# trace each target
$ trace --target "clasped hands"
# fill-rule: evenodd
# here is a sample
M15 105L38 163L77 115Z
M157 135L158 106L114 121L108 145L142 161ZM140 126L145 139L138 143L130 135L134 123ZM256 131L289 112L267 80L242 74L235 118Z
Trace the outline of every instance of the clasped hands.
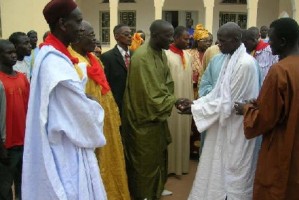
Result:
M177 99L177 100L175 104L175 107L180 111L179 114L192 114L191 111L191 106L193 103L194 102L190 100L185 98L181 98Z
M256 99L249 99L251 100L246 100L242 102L235 102L234 105L235 110L237 115L243 115L244 113L244 108L246 104L251 104L255 105L256 103Z
M176 101L175 106L180 112L178 113L181 114L192 114L191 111L191 106L193 103L194 102L190 100L185 98L180 98ZM251 104L255 105L256 103L256 99L249 99L251 100L246 100L242 102L235 102L234 105L235 110L237 115L243 115L244 113L244 108L246 104Z

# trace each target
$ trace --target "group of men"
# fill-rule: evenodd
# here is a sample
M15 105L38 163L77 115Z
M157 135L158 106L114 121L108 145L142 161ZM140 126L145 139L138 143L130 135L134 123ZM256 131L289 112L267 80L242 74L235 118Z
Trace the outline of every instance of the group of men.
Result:
M197 127L200 132L207 131L204 145L197 172L189 198L190 200L205 199L209 200L238 199L268 200L273 199L298 199L298 182L297 165L298 137L295 133L298 129L298 108L297 103L299 83L295 81L299 74L297 64L299 57L299 50L298 46L299 28L297 22L290 18L282 18L271 23L269 33L269 45L257 39L256 28L250 28L244 32L234 23L228 23L219 28L217 35L218 44L221 54L214 56L210 62L203 76L201 84L207 84L210 89L207 95L193 101L184 98L176 106L183 114L192 113ZM278 57L268 54L272 50L272 55L278 55Z
M92 26L83 19L81 12L73 0L52 0L45 6L43 13L51 31L36 53L31 53L30 64L19 69L13 67L17 61L26 61L25 56L29 56L32 49L36 49L28 37L37 37L31 31L28 36L18 33L12 35L9 40L0 40L0 129L1 133L0 148L0 197L4 199L12 199L11 185L14 181L17 199L76 199L85 200L118 199L151 200L160 198L167 179L168 169L167 148L171 141L170 131L176 129L187 132L182 125L187 124L190 128L190 116L176 114L174 106L183 114L192 113L198 130L206 132L205 142L194 183L189 198L191 200L230 200L234 199L251 200L298 199L298 135L297 137L299 108L296 103L299 98L299 84L296 80L299 74L296 64L299 60L299 49L298 45L299 29L298 24L290 18L276 20L270 25L269 46L257 39L258 35L254 28L250 28L244 33L237 24L230 22L219 28L217 35L218 44L221 54L214 56L208 65L207 72L213 71L214 76L204 75L203 80L208 83L204 77L210 77L211 89L206 95L192 102L192 71L189 56L184 50L189 46L189 34L187 28L179 26L175 30L170 23L158 19L150 25L150 39L133 53L129 49L132 37L130 27L120 24L113 29L117 44L113 49L101 55L99 61L91 52L95 50L96 41ZM265 51L269 55L270 47L273 54L278 56L264 60ZM261 78L260 67L265 68L265 74ZM168 125L169 115L176 118Z

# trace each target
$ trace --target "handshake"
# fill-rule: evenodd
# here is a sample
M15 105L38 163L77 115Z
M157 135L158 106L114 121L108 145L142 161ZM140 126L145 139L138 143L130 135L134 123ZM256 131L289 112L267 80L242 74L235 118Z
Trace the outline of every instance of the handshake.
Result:
M181 98L177 99L177 100L175 104L175 107L180 111L179 114L192 114L191 111L191 106L193 103L194 102L190 100L185 98Z

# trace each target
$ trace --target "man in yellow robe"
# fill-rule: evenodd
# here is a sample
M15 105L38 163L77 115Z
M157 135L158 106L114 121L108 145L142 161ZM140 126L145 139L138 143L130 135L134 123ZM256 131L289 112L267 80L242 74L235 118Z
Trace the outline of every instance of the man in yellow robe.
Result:
M105 111L104 120L104 134L107 142L105 147L96 149L96 155L99 163L101 175L107 194L108 200L129 200L130 198L127 179L123 149L120 132L119 133L120 121L119 112L105 75L102 63L97 58L94 54L90 53L95 49L96 41L94 31L90 24L87 22L83 21L84 31L83 35L79 43L73 44L69 48L71 55L79 59L79 65L87 65L86 69L88 78L85 90L86 93L96 99L101 105Z

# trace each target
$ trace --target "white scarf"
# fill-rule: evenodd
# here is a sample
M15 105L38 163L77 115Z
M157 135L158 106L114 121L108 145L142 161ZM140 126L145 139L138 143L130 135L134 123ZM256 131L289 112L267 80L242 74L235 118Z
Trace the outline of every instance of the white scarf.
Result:
M227 54L225 58L216 84L213 90L207 95L195 101L198 106L195 106L194 109L200 109L202 105L209 102L214 102L211 104L215 105L216 109L212 111L208 110L201 111L203 116L199 118L199 120L205 118L204 113L208 112L219 113L219 117L219 121L221 126L225 126L225 121L231 114L232 109L233 105L231 94L231 81L233 70L236 66L241 57L246 54L246 49L244 45L245 44L241 44L237 50L231 55ZM202 131L207 129L211 123L215 122L218 118L216 115L210 119L208 123L198 123L197 125L198 129Z

